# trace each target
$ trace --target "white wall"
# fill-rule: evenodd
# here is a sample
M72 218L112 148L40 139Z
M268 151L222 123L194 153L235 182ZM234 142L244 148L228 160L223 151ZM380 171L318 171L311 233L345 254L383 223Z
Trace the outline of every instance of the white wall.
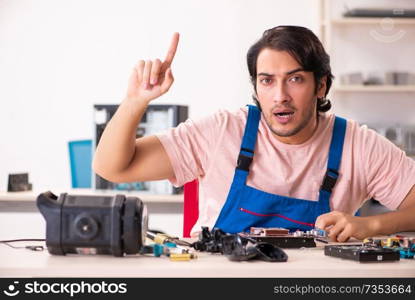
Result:
M306 26L316 31L318 27L318 1L299 0L295 2L270 0L215 0L207 1L185 0L120 1L84 0L0 0L0 155L0 190L7 190L7 173L29 172L34 188L39 190L70 187L70 177L67 144L69 140L92 138L92 104L119 103L123 97L130 69L141 58L164 57L172 32L177 31L182 34L173 69L176 80L170 92L155 103L186 104L190 106L190 116L196 118L213 112L220 108L235 109L251 101L251 92L245 60L246 51L265 29L282 24L294 24Z

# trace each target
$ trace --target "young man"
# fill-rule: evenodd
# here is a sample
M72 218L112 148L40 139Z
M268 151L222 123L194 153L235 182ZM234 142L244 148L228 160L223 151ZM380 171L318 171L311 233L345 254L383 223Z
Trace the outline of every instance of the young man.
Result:
M136 128L150 102L168 91L173 82L171 67L180 36L175 33L165 61L139 61L131 73L126 97L103 133L94 158L94 171L108 180L118 182L168 179L178 187L197 178L200 186L199 219L191 232L196 232L202 226L217 227L232 233L246 230L250 227L279 227L306 230L316 227L328 230L331 240L346 241L351 237L360 238L415 229L415 162L387 140L353 121L343 119L327 113L332 104L325 97L329 91L332 80L329 58L317 37L309 29L293 26L280 26L264 32L263 36L249 49L247 57L248 67L254 88L254 100L257 105L234 112L221 111L196 122L189 120L164 134L135 139ZM364 201L373 197L394 211L377 216L359 217L354 215Z

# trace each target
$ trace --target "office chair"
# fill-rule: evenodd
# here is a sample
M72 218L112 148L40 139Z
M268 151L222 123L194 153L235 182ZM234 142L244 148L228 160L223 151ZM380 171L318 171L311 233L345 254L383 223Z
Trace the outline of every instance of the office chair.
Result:
M192 228L196 222L199 216L198 197L199 192L198 185L198 180L193 181L189 182L184 185L184 194L183 217L183 237L190 237L190 232Z

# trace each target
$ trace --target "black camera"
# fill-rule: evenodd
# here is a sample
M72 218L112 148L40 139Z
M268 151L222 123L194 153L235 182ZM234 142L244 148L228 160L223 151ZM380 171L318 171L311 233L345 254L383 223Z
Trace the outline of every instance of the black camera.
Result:
M46 243L49 253L56 255L63 255L71 253L80 254L111 254L115 256L120 256L139 253L145 242L148 224L148 213L145 205L138 197L126 197L125 195L103 196L79 195L70 195L63 193L58 197L49 191L38 195L37 200L37 206L46 221Z

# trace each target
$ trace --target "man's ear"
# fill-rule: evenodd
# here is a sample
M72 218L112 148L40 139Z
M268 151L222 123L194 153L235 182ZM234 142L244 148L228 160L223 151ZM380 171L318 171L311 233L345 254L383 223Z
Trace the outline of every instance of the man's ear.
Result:
M327 85L326 86L327 80L327 76L323 76L319 81L318 85L317 94L317 98L324 98L326 93Z

